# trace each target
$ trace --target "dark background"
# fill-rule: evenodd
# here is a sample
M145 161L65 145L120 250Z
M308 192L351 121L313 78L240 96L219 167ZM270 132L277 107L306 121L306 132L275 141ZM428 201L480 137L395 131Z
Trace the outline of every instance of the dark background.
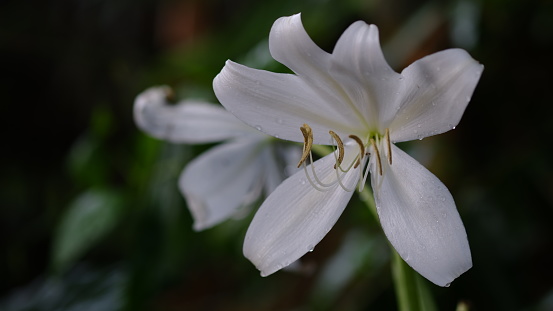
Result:
M461 300L473 310L553 310L553 164L552 138L553 2L544 0L384 1L339 0L315 1L270 0L266 1L43 0L15 1L0 1L0 84L2 141L0 185L0 310L328 310L396 309L387 246L383 234L364 206L354 199L329 235L304 260L305 267L299 272L282 271L264 279L242 255L241 246L250 218L229 221L205 232L192 232L190 216L175 184L185 163L210 146L175 146L147 137L136 128L132 119L133 97L151 85L167 84L176 88L180 98L202 98L216 103L210 84L228 58L254 67L280 71L286 69L270 59L265 40L275 19L300 12L308 33L323 48L330 52L338 37L353 22L360 19L378 25L386 57L397 71L423 56L450 47L466 48L486 69L459 126L452 132L402 146L446 183L455 198L471 244L474 267L445 289L428 284L440 310L453 310Z

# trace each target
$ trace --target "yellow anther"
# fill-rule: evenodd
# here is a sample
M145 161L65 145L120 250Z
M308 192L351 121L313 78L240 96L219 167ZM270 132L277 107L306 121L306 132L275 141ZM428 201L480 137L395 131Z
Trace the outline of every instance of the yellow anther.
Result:
M389 133L389 129L387 128L386 127L385 138L385 139L387 143L387 147L389 164L392 165L392 156L391 145Z
M334 169L335 169L342 163L344 156L345 151L344 150L344 146L342 141L340 138L334 131L330 130L329 133L333 138L336 142L339 154L338 155L337 163L334 165Z
M379 170L379 174L382 176L383 174L382 169L382 165L380 156L378 148L377 148L375 140L372 138L371 137L370 142L373 147L375 151L375 154L377 158L377 161Z
M299 168L305 161L310 154L313 142L313 135L312 130L309 125L305 124L303 124L303 125L300 129L304 137L304 141L303 152L302 156L297 166Z
M169 102L174 102L176 98L175 91L170 87L166 87L164 88L165 94L165 99Z
M355 140L358 144L360 148L360 152L359 157L356 162L354 166L354 169L358 167L361 163L361 161L363 158L365 154L365 148L363 143L361 139L357 136L352 134L353 135L349 135L349 138L351 138Z

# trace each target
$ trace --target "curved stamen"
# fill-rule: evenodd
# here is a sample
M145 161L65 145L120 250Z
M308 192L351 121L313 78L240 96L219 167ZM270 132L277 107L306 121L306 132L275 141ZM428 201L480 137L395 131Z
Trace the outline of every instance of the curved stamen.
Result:
M343 184L342 179L338 170L336 169L335 169L337 180L341 188L346 191L349 192L355 191L356 186L355 185L352 189L348 188Z
M340 138L334 131L330 130L329 133L335 141L336 142L339 153L338 157L334 166L334 170L335 168L336 170L337 166L340 166L344 158L344 146L342 141Z
M324 189L317 186L313 180L311 178L306 167L305 161L303 164L303 168L307 179L309 183L310 183L312 187L319 191L323 192L328 191L328 189Z
M387 152L389 163L391 166L392 164L392 156L391 145L389 133L389 129L387 128L386 127L385 138L385 139L387 143L387 148L388 154Z
M354 169L358 167L360 164L365 154L365 148L363 143L361 139L357 136L352 134L353 135L349 135L349 137L355 140L359 146L360 148L360 153L358 158L354 166Z
M329 183L325 183L320 180L317 175L315 169L314 160L313 162L312 154L310 154L311 167L314 179L320 186L328 188L334 186L336 183L336 181Z
M300 129L304 137L304 141L303 152L302 156L296 168L300 168L300 167L311 153L311 150L313 142L313 135L312 130L309 125L305 124L303 124L303 125Z
M375 149L375 154L377 158L378 167L379 169L379 173L381 176L383 175L382 170L382 165L379 151L376 145L376 143L374 139L372 137L370 140L371 146L372 144L374 151Z

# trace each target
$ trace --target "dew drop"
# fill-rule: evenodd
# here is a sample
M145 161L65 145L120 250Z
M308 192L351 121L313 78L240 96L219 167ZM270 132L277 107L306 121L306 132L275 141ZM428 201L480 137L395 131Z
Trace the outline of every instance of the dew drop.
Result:
M309 245L308 248L308 252L313 252L314 250L314 246L313 245Z
M450 287L451 283L446 283L448 284L444 285L444 287Z
M259 125L255 125L255 128L260 131L262 130L262 127Z

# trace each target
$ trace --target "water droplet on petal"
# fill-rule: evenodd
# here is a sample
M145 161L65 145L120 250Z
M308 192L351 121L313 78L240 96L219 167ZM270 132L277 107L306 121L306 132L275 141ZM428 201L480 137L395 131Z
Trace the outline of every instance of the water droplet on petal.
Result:
M450 287L451 283L447 283L444 287Z
M313 245L309 245L308 248L308 252L313 252L314 250L314 246Z
M259 125L255 125L255 128L260 131L262 130L262 127Z

